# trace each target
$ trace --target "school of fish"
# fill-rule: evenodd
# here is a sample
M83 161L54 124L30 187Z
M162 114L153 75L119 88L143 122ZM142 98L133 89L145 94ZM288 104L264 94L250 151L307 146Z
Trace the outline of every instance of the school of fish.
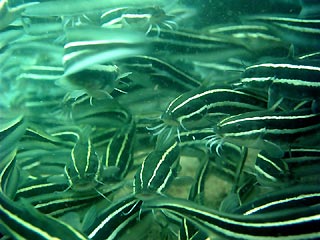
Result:
M0 0L0 239L41 239L46 240L115 239L212 240L216 239L271 240L293 240L320 239L320 3L314 0L222 1L134 0L44 0L32 1Z

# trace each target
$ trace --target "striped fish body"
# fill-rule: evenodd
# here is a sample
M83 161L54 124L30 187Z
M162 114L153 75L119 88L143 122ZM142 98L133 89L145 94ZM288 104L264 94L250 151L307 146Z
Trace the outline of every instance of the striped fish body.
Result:
M49 66L37 65L33 65L31 66L27 66L23 67L23 72L16 78L20 81L24 80L27 81L38 81L37 84L41 84L39 83L44 82L47 84L56 80L60 78L63 74L64 69L60 66Z
M207 53L215 51L218 49L221 51L223 49L243 49L243 46L237 41L234 38L226 36L211 36L201 35L195 32L194 33L190 32L177 31L169 29L162 29L159 34L158 28L153 28L149 31L151 36L159 36L151 38L151 44L153 48L160 52L165 51L171 51L177 54L192 54L195 58L198 53Z
M103 164L104 172L108 172L108 170L112 170L111 171L109 176L103 176L104 179L122 180L127 174L131 167L133 163L133 148L136 125L134 120L132 120L119 129L111 139L106 148L105 153L105 158Z
M251 201L245 203L233 212L235 213L245 215L254 215L264 213L268 213L277 212L285 209L296 208L310 207L318 203L320 199L319 189L319 185L315 184L301 185L303 184L296 184L298 185L288 187L278 190L269 192Z
M170 22L170 17L166 15L165 11L161 7L153 6L155 7L133 8L128 8L128 7L113 9L105 13L101 17L101 21L102 25L101 26L105 28L127 28L141 30L148 34L152 27L158 27L160 32L160 26L168 28L168 29L173 28L170 23L174 26L176 24Z
M173 179L177 174L179 164L179 156L180 152L178 144L175 140L170 143L163 149L156 149L149 154L137 171L134 177L134 194L138 197L142 199L147 198L156 194L161 194L169 186Z
M60 78L57 83L63 87L70 88L71 90L75 90L75 92L70 94L75 98L80 97L75 95L77 92L82 93L87 93L89 96L101 99L109 97L110 99L110 93L114 90L119 74L118 68L114 65L94 65L89 67L78 72L73 73L67 76Z
M180 69L174 65L167 62L159 58L148 56L135 56L124 60L127 66L130 70L135 71L139 70L141 67L141 71L145 73L145 72L150 71L152 75L153 73L158 79L159 75L167 77L165 84L168 84L168 82L173 83L174 87L180 90L186 91L191 90L197 87L200 87L201 82L195 79L190 75ZM161 84L158 80L157 83Z
M86 98L82 101L77 102L72 105L72 109L70 113L72 117L77 125L93 125L98 128L121 128L125 124L126 124L131 117L131 114L119 104L116 100L112 99L98 99L94 101L90 104L90 98Z
M320 235L320 230L316 227L320 221L319 213L320 211L320 207L316 204L311 206L300 208L291 208L270 214L261 214L244 216L237 214L227 214L204 207L190 201L179 199L169 198L159 198L144 202L142 208L145 209L161 209L181 218L185 218L195 225L201 230L205 231L210 236L214 236L217 234L227 239L263 240L268 239L272 240L279 239L289 240L296 239L319 239Z
M20 169L17 167L16 162L16 149L13 149L11 152L2 158L1 157L0 168L1 169L0 176L0 192L5 196L13 200L15 196L21 179L20 176Z
M84 195L81 191L76 193L73 191L64 191L68 186L67 184L51 183L46 183L44 184L31 186L23 188L18 190L16 197L16 199L26 198L29 203L33 205L36 209L42 213L50 215L50 216L59 217L72 212L81 214L84 208L96 204L100 200L105 200L106 197L123 186L123 183L110 184L97 187L96 191L86 192Z
M208 174L209 160L205 158L204 158L200 164L195 177L195 181L191 187L189 194L188 199L189 200L196 202L202 205L203 203L204 186L206 177L207 172ZM182 218L179 234L179 239L181 240L198 239L205 239L207 238L207 234L202 231L201 231L191 223L185 217L183 220Z
M1 111L1 115L0 120L1 120L0 127L0 156L1 158L6 156L11 152L12 148L16 146L19 141L24 134L26 129L26 123L25 119L22 115L12 116L9 114Z
M107 2L103 2L95 0L88 2L83 0L79 1L77 5L74 5L74 2L70 0L66 1L62 1L36 2L34 6L27 6L26 10L22 15L29 16L47 17L56 16L81 16L88 12L99 12L108 9L127 7L136 7L134 8L140 7L144 8L148 6L152 6L157 5L161 7L166 6L171 2L165 0L152 0L137 1L134 3L128 0L123 0L119 1L111 0Z
M280 186L284 184L288 184L290 175L289 169L288 165L285 160L277 158L270 158L267 153L266 155L263 151L258 154L256 159L255 166L254 166L257 179L260 184L266 186Z
M256 53L258 52L263 54L263 51L268 51L271 45L273 49L276 49L278 53L278 51L283 51L285 54L287 50L287 44L282 42L280 38L276 37L267 27L259 24L244 24L238 25L230 25L226 26L222 25L221 27L214 25L206 28L206 32L210 34L219 34L228 35L233 37L241 42L242 42L243 46L249 50Z
M39 193L44 194L49 194L55 192L61 192L65 190L68 186L66 182L48 182L48 178L47 177L43 178L38 178L32 181L29 180L29 181L19 186L15 199L26 198L31 198L39 195Z
M142 202L131 195L130 195L118 200L111 205L106 208L105 206L101 211L94 208L90 208L88 215L93 213L93 222L89 223L84 223L84 232L88 235L89 239L97 240L104 239L119 239L119 238L123 232L133 225L136 220L139 219L140 213L140 207Z
M260 111L244 113L226 118L219 122L215 128L215 132L222 137L224 141L230 142L237 145L266 151L269 156L274 157L283 157L283 150L287 150L296 144L304 144L303 141L319 146L320 141L317 137L311 138L308 136L316 136L320 129L320 114L312 113L311 110L301 110L299 111L276 112L270 111Z
M318 99L320 94L320 69L318 61L307 61L295 60L291 61L285 60L282 62L275 62L277 61L253 65L246 68L242 76L241 82L245 87L262 88L269 94L269 99L268 106L269 108L281 98L286 98L293 99L298 101Z
M116 29L109 29L97 28L90 26L92 27L73 28L67 29L66 33L68 41L64 46L64 51L63 62L65 69L65 76L81 71L89 67L94 65L108 63L135 55L144 54L147 50L148 47L147 40L144 34L139 32Z
M16 188L19 183L19 175L15 160L15 150L5 159L6 163L5 168L1 168L0 177L1 182L0 197L0 226L2 233L6 233L14 239L78 239L86 239L81 233L66 224L48 216L42 214L33 208L29 203L24 200L19 202L15 202L10 199L14 197Z
M179 125L201 119L210 114L214 120L216 118L226 117L230 114L238 114L242 112L261 110L266 109L266 102L263 100L251 94L229 89L209 88L199 88L183 94L179 96L170 103L161 118L168 125Z
M77 191L86 191L93 188L97 183L98 179L100 176L101 164L100 160L95 151L93 145L89 136L88 128L86 128L81 134L80 132L79 138L71 152L71 160L66 164L65 171L67 177L71 188Z
M70 226L53 218L46 215L42 214L36 210L30 205L26 201L22 204L20 203L11 201L5 197L0 193L0 217L1 229L15 239L41 239L45 240L52 239L75 239L73 240L87 239L86 237L76 230Z
M245 17L242 20L259 23L266 24L269 29L277 36L286 42L293 45L297 46L306 51L319 50L320 48L320 44L318 40L320 35L319 28L320 20L316 19L304 19L289 17L283 17L260 15Z
M320 152L319 148L294 148L289 151L285 153L283 159L288 165L294 181L302 183L317 183L319 180L318 175L319 177L319 171L320 156Z
M32 149L34 145L36 145L40 146L44 150L55 150L60 148L61 149L68 149L72 146L74 145L74 141L63 141L57 137L53 135L48 133L45 128L30 123L24 135L21 140L20 147L20 153L21 153L30 149L31 148ZM70 138L75 138L70 132Z

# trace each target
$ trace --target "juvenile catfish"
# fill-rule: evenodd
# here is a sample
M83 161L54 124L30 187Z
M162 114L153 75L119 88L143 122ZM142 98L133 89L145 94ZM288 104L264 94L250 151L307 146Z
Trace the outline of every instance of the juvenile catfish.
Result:
M78 134L78 139L73 148L71 152L71 159L67 163L65 167L65 172L69 182L69 187L74 190L80 192L89 190L94 189L99 182L100 170L101 163L93 147L90 137L91 127L87 126Z

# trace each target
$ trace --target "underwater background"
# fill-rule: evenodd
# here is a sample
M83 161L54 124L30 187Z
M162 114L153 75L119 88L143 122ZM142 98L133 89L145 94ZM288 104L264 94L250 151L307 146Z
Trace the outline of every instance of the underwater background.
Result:
M0 0L0 239L204 239L320 239L320 2L313 0L206 0Z

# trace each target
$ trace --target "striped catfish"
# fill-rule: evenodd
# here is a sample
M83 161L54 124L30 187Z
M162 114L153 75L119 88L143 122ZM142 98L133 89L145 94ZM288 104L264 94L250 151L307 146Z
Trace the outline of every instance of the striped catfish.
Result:
M281 59L248 66L243 73L241 82L245 87L259 89L264 89L268 94L268 108L274 107L275 103L283 98L292 99L297 101L297 103L306 100L312 101L318 99L320 94L320 69L319 61L301 60L279 60Z
M226 118L221 121L216 125L215 130L216 134L220 137L222 141L230 142L240 146L243 146L260 150L265 150L270 157L282 157L285 151L296 145L314 144L315 146L319 146L320 140L316 136L320 129L320 114L314 113L310 110L303 110L280 112L267 111L261 111L249 112L240 114Z
M104 99L100 100L98 99L92 102L89 97L82 100L84 101L77 101L72 103L71 110L70 114L72 118L77 125L93 125L97 128L122 128L123 124L127 123L130 118L131 120L131 114L114 99ZM67 110L70 111L70 109Z
M26 121L23 115L19 114L15 114L7 113L3 111L1 111L0 122L0 156L1 158L5 156L11 152L12 148L14 148L18 143L22 136L24 135L27 125Z
M0 4L0 13L1 17L0 30L2 30L4 29L21 16L21 14L24 10L26 8L34 5L40 3L38 2L34 2L24 3L20 5L16 6L12 6L12 4L8 2L10 1L8 0L2 0Z
M252 94L250 94L239 91L226 88L218 88L216 86L208 88L201 87L182 94L169 103L167 108L161 117L164 123L169 125L184 126L184 124L193 124L194 121L201 119L210 114L211 122L233 114L236 114L249 111L253 111L266 109L266 101Z
M293 180L297 182L304 183L315 183L319 182L319 178L320 150L319 148L310 148L309 146L304 148L293 148L286 152L282 160L285 161L289 168Z
M26 200L15 202L10 199L10 195L13 196L16 188L19 183L19 178L15 163L15 150L8 157L7 165L1 169L0 178L1 182L0 197L0 226L1 232L7 234L15 239L41 239L45 240L54 239L73 239L78 240L83 239L87 239L84 235L65 223L53 218L42 214L33 208Z
M47 150L64 149L68 149L74 145L74 141L62 141L54 135L47 133L46 129L41 126L35 124L29 123L25 133L21 140L20 147L20 152L22 152L30 149L34 149L33 146L37 145L37 146L41 147L42 150ZM75 137L76 134L74 133L69 132L70 138Z
M289 208L270 213L249 215L233 214L228 214L208 208L187 200L161 197L159 198L145 201L142 206L143 210L151 210L161 209L181 218L186 218L200 229L204 231L211 236L219 235L227 239L262 240L268 239L272 240L279 239L284 240L315 239L319 239L320 233L318 226L320 222L320 206L316 204L307 207L297 208Z
M132 1L128 0L110 0L106 2L102 2L98 0L93 0L89 2L85 0L80 0L75 6L73 1L69 0L65 1L56 1L36 2L40 4L33 6L27 7L23 14L25 16L35 16L44 17L55 16L59 17L60 16L75 16L82 15L88 12L92 12L96 11L99 12L106 9L110 9L122 7L133 7L137 8L138 7L157 6L161 7L166 6L173 2L166 0L139 0L133 3Z
M0 166L1 171L0 174L0 193L9 198L10 199L14 199L15 196L18 188L18 186L20 183L20 168L19 170L16 164L16 155L17 151L18 150L14 149L12 151L2 158L1 157Z
M165 85L169 83L175 85L170 87L181 89L185 91L191 90L197 87L200 87L201 83L200 81L194 78L190 75L176 66L165 61L160 58L152 57L151 56L139 55L140 56L135 56L124 60L126 67L135 71L139 71L141 67L142 72L150 71L152 75L156 76L154 81L160 84L163 82L157 81L159 76L163 76L167 77L165 83Z
M135 55L144 54L147 50L148 47L147 40L143 33L137 32L132 30L108 29L98 28L91 26L92 27L71 28L66 31L66 36L68 41L64 46L64 51L63 62L65 69L64 77L85 69L93 65L107 63Z
M131 194L127 196L117 200L106 208L105 205L101 211L98 210L98 206L90 208L84 221L83 225L84 231L87 235L89 239L97 240L104 239L112 240L113 239L119 239L119 238L123 232L133 225L135 221L140 218L140 208L142 201L138 200Z
M241 183L233 184L232 188L230 192L221 202L219 207L219 211L221 212L228 213L233 213L240 207L241 207L248 197L252 194L253 190L257 183L256 179L254 176L247 174L242 173L242 178L244 179Z
M25 198L36 209L42 213L50 215L50 216L59 217L68 213L73 212L82 212L84 208L96 204L100 199L105 201L108 196L123 186L125 182L118 183L114 184L102 185L96 188L96 191L86 192L85 194L77 192L69 191L64 191L69 186L66 184L54 183L46 182L41 184L39 181L35 182L35 181L30 183L30 186L21 188L17 191L16 198L17 199Z
M63 174L66 163L66 159L70 159L70 149L60 149L56 145L54 148L50 148L45 144L38 145L44 149L35 149L34 145L35 146L39 146L31 144L27 150L22 152L20 150L17 155L17 160L21 169L27 173L23 176L28 180L33 181L37 179L46 178L54 176L62 176ZM63 184L66 184L65 180Z
M91 97L101 99L112 98L110 94L115 88L118 80L122 77L119 72L118 66L112 65L102 65L96 64L88 67L79 71L72 73L59 79L57 82L58 85L71 91L68 97L76 99L84 94L86 94Z
M57 192L61 192L67 189L68 185L65 181L61 181L61 182L58 181L54 182L50 182L48 177L40 177L35 179L27 181L28 182L19 185L19 188L16 193L15 199L24 198L28 198L32 197L37 196L40 194L52 193ZM50 175L51 178L54 175Z
M37 84L40 84L42 82L52 82L58 79L63 75L64 71L63 67L61 66L53 66L37 65L34 65L30 66L25 66L21 69L23 70L21 74L17 77L17 80L22 81L22 80L29 81L37 81Z
M115 132L114 136L111 139L107 145L104 156L102 164L105 173L103 177L105 179L122 180L127 174L130 170L132 166L133 162L133 151L134 139L136 127L135 121L132 118L131 121L123 126Z
M69 183L69 187L76 191L87 191L92 189L99 183L99 179L101 171L101 161L97 155L91 141L90 135L92 130L90 126L87 126L79 133L78 140L75 144L71 152L71 159L67 163L65 167L65 173L67 177Z
M195 181L191 187L188 198L188 200L193 201L197 203L202 205L203 204L204 192L204 186L206 178L207 172L208 174L209 160L205 156L201 161L196 173L195 180ZM193 225L190 221L185 218L183 218L181 222L181 224L179 234L179 239L182 240L196 239L200 238L201 239L206 239L204 238L208 236L203 231L199 231L199 229Z
M188 54L192 55L193 59L197 59L200 57L196 56L201 53L210 53L218 50L221 51L224 49L230 49L241 50L245 48L235 39L231 37L218 35L214 36L203 35L196 32L187 32L168 29L163 29L159 32L158 28L154 27L149 31L149 36L158 36L156 37L150 37L150 43L152 47L161 53L163 51L170 51L174 52L178 56Z
M148 34L153 27L159 29L159 33L161 31L161 27L169 29L174 29L177 24L173 20L174 17L167 15L163 8L153 6L151 7L136 8L130 7L126 7L113 9L104 13L101 17L101 26L105 28L125 28L129 27L131 29L136 29L140 31L144 31L146 35Z
M157 194L162 194L163 192L169 185L173 179L177 174L179 164L180 150L179 146L177 141L171 139L166 144L156 147L154 151L149 154L137 171L134 177L134 188L133 193L139 198L144 199Z
M278 51L282 51L282 52L286 53L287 49L287 44L283 43L280 38L275 36L270 29L266 26L261 25L257 24L244 24L226 25L218 26L215 24L204 29L210 34L221 34L231 36L239 41L239 43L242 43L244 47L251 51L262 53L260 52L264 51L268 51L270 48L270 46Z
M0 217L1 229L6 233L15 239L41 239L45 240L54 239L75 239L73 240L87 239L84 235L75 229L68 225L58 220L48 216L40 213L25 201L21 202L14 202L4 196L0 193Z
M247 16L242 18L245 22L247 21L266 24L269 29L277 36L289 44L292 44L306 50L319 50L320 46L319 40L319 26L320 20L316 19L302 19L294 17L269 16L267 15L254 15L252 16Z
M301 184L296 185L274 191L268 192L258 197L253 200L247 202L238 208L234 210L234 213L245 215L254 215L264 213L270 213L292 208L302 208L318 204L320 199L320 192L319 185L315 184L307 184L309 185Z
M261 185L270 186L283 186L283 184L289 184L290 178L290 170L285 160L281 158L272 158L268 156L269 155L262 151L257 156L254 168L255 170L255 174L258 181Z

